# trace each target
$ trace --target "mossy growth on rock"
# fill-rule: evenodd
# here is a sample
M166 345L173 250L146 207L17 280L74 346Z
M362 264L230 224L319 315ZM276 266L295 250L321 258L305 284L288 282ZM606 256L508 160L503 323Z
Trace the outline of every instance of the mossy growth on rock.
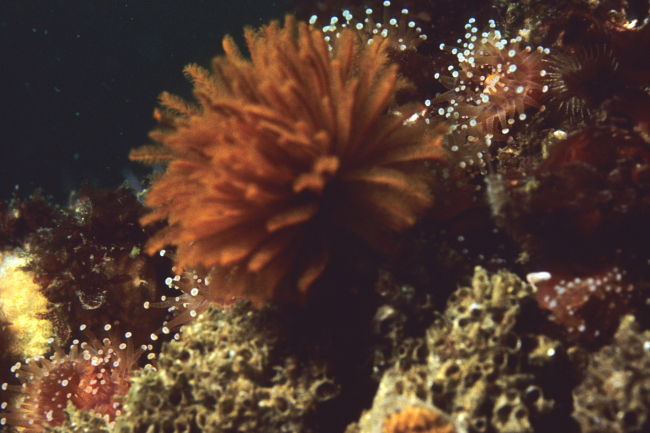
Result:
M547 396L544 389L548 382L546 375L566 360L561 344L543 335L519 331L517 324L526 298L531 301L532 288L512 273L503 270L490 276L485 269L476 267L471 287L461 287L449 298L447 309L438 315L426 332L425 340L427 351L426 360L406 368L396 365L385 372L370 410L364 413L358 423L350 426L348 432L362 433L381 432L383 423L392 413L400 411L408 405L427 407L445 414L458 431L526 433L536 431L540 425L557 423L557 416L551 413L556 405L553 397ZM564 420L571 420L565 407L561 411Z
M589 364L586 370L583 382L574 389L574 409L573 416L580 424L582 433L610 432L615 433L646 431L650 428L648 417L650 410L650 330L641 332L633 315L624 316L611 344L590 355Z
M157 370L148 370L137 376L125 403L126 412L117 422L115 431L120 433L225 432L312 432L317 430L313 416L319 403L330 399L338 394L338 386L328 375L327 365L309 355L310 347L299 347L290 338L290 313L269 307L257 311L247 302L241 302L231 311L225 312L212 308L183 330L182 340L165 344L159 359Z
M114 423L109 421L108 416L103 417L92 410L81 410L74 406L73 402L69 401L65 410L65 419L62 425L54 427L50 426L44 426L44 431L50 433L110 433L113 431Z

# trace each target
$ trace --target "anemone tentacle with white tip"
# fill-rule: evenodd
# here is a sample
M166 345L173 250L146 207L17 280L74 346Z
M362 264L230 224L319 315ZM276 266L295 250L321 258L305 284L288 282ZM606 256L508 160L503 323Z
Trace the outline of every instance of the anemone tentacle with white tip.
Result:
M176 340L180 339L179 331L181 327L191 322L211 306L215 306L223 311L230 311L236 303L245 298L236 296L219 296L219 291L210 286L210 273L203 270L192 270L165 279L165 284L171 289L175 289L181 292L178 296L173 297L161 296L161 302L151 303L147 301L144 305L144 309L155 308L166 308L171 315L156 332L151 334L151 340L157 340L160 334L169 334L173 333ZM161 255L165 254L163 249Z
M365 43L372 44L375 36L386 38L395 49L402 51L414 49L423 41L427 39L426 35L422 33L422 29L412 20L408 19L409 9L401 9L399 18L393 17L390 11L391 2L387 0L382 3L384 7L381 19L375 17L375 11L371 8L365 8L365 17L358 19L348 10L342 10L342 18L335 16L331 17L327 25L321 26L318 18L315 14L310 18L309 23L311 27L320 27L328 42L333 37L337 37L341 30L347 28L355 31L355 35Z

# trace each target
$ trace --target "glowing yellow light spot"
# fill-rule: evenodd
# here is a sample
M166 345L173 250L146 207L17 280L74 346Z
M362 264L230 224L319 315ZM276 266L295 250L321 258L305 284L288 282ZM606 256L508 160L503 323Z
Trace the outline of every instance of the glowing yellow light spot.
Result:
M48 340L54 333L50 321L37 318L41 314L46 312L47 301L40 291L40 287L33 280L35 275L20 268L26 266L29 260L22 252L17 251L12 252L0 253L0 321L5 322L8 332L12 334L11 343L8 349L12 356L18 356L22 358L30 358L49 351Z

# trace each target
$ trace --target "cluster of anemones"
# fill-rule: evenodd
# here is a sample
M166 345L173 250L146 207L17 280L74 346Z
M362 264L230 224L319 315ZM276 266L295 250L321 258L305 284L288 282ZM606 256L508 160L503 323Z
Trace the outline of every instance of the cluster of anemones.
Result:
M364 43L372 43L376 36L380 36L388 41L389 45L398 50L402 51L414 48L427 38L420 27L416 25L415 21L408 19L409 9L402 8L399 19L392 17L389 9L391 2L387 0L382 3L384 7L382 19L375 19L373 8L365 8L365 18L357 20L349 10L342 10L343 22L336 15L330 18L329 24L322 26L322 31L325 36L325 40L329 42L337 38L342 30L349 29ZM312 26L319 26L318 16L313 15L308 22Z
M379 34L371 44L361 43L352 31L343 29L335 40L326 41L324 34L288 16L283 29L278 22L245 33L251 60L244 59L230 37L224 40L225 57L214 59L213 73L191 64L184 72L193 80L198 104L191 104L166 93L161 96L163 107L155 115L163 127L150 135L160 146L148 146L131 152L131 159L151 163L167 163L167 170L153 182L145 201L155 211L140 221L146 225L164 219L170 224L149 241L146 252L154 254L167 245L176 246L177 275L191 269L204 268L223 299L241 295L259 304L271 299L304 301L312 283L323 273L327 263L332 235L344 230L372 240L388 230L399 231L411 226L434 201L429 188L432 179L424 161L446 161L440 129L405 121L423 107L412 106L389 112L397 92L409 86L388 61L389 40Z
M7 410L0 415L0 423L40 431L46 426L60 426L65 420L64 410L69 402L80 410L91 410L112 422L121 412L121 403L117 396L125 396L131 385L130 379L134 364L147 347L142 347L136 350L130 342L131 332L125 333L126 343L113 332L110 338L106 338L100 341L88 331L89 343L74 341L67 355L54 341L50 340L55 352L49 359L41 356L26 359L24 364L17 363L11 370L22 384L21 386L2 384L1 389L19 393L11 404L6 402L2 403L0 408ZM112 326L106 325L105 330L109 331Z
M449 52L457 57L458 65L449 65L446 73L434 76L449 90L433 99L425 101L427 106L434 107L443 104L447 105L437 109L437 113L452 123L449 145L452 151L457 151L465 147L469 149L465 154L471 155L461 162L462 166L471 165L482 166L486 147L496 140L502 141L508 139L507 135L516 120L524 121L527 116L525 112L527 107L533 107L543 110L544 106L539 103L541 94L549 89L542 81L547 72L543 68L542 58L550 52L548 48L521 47L522 37L518 36L509 40L502 37L493 20L489 20L489 28L480 32L473 18L465 25L466 33L463 39L457 40L458 47L442 44L440 48Z

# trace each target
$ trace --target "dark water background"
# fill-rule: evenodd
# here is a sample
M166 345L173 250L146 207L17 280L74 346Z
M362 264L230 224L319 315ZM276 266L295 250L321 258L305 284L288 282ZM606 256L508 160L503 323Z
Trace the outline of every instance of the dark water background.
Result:
M183 66L192 62L208 67L212 57L222 53L221 40L225 34L232 34L241 46L244 25L259 26L290 11L288 1L243 0L238 1L160 0L115 1L111 0L29 0L31 1L0 1L0 200L10 199L17 185L23 198L39 187L57 203L66 204L70 193L85 180L96 186L113 187L124 181L122 171L127 167L142 175L149 170L128 161L129 149L148 143L147 133L155 125L151 114L163 89L189 98L191 86L182 75Z

